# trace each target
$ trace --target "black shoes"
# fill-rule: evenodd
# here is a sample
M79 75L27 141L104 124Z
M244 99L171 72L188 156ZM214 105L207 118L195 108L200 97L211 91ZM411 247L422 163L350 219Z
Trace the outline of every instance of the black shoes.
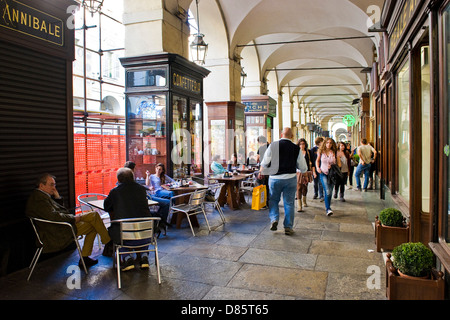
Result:
M276 231L277 229L278 223L279 222L275 221L274 222L273 221L270 229L272 231Z
M88 268L98 263L98 261L97 259L93 259L89 257L82 257L83 261L87 268ZM81 258L79 262L79 267L81 268L83 265L81 261Z
M112 240L110 241L105 245L102 255L108 257L112 257L113 255L113 242Z
M142 256L144 257L141 257L140 265L140 269L142 270L147 269L149 268L149 264L148 257L146 256Z
M122 261L121 264L121 271L127 271L131 270L135 268L134 261L132 258L128 258L126 261Z

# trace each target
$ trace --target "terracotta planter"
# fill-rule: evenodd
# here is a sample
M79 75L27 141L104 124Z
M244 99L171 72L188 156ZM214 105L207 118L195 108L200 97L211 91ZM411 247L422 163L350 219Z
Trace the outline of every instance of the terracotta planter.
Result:
M409 223L404 227L394 227L386 226L382 225L377 215L375 222L375 241L377 248L377 252L381 252L381 248L388 251L393 250L397 246L403 243L409 242L410 236L410 227Z
M433 268L429 277L425 279L424 278L407 276L400 276L398 270L394 268L391 260L391 256L388 252L386 263L386 297L390 300L444 300L445 294L445 281L443 278L444 274Z

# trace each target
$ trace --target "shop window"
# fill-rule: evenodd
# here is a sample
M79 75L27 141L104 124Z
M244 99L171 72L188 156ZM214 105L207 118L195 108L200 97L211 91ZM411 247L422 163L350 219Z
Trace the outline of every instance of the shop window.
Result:
M165 87L167 82L166 80L167 76L166 75L167 73L165 68L158 68L160 69L155 69L140 71L131 71L127 72L127 87L139 87L150 86Z
M431 166L431 139L430 135L431 125L430 87L430 75L429 52L429 46L423 46L421 49L421 110L422 148L421 147L422 158L422 212L430 212L430 194L431 172L430 170Z
M190 127L192 148L191 149L191 175L199 175L203 172L202 163L203 152L202 143L203 135L202 130L203 132L202 106L201 102L191 100L190 105Z
M444 214L445 228L445 237L446 241L450 246L450 227L449 223L450 219L450 186L448 182L450 179L450 155L449 151L450 131L450 99L449 95L450 89L450 6L449 4L443 13L443 38L444 42L443 44L445 69L446 69L445 76L445 82L444 82L447 87L446 92L447 93L446 100L448 116L447 121L447 144L444 151L446 156L447 173L448 175L446 181L448 193L447 191L447 214Z
M210 145L211 159L216 156L220 156L220 161L226 160L226 155L225 144L224 142L226 138L226 120L210 120L210 139L211 143Z
M147 170L154 174L154 168L157 163L164 163L167 171L166 154L166 136L167 132L166 121L166 95L143 95L129 96L127 100L128 106L128 159L136 163L135 176L139 181L145 178Z
M398 169L398 193L409 205L410 181L410 110L409 106L410 98L410 64L408 60L399 71L397 80L398 88Z

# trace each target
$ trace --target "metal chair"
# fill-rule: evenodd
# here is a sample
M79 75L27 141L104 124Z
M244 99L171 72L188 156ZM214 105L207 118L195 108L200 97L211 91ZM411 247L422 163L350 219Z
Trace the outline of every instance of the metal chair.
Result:
M110 220L109 213L103 210L96 208L89 204L89 201L96 200L106 199L108 195L97 193L86 193L78 195L77 199L80 205L81 213L87 212L94 211L98 212L105 225L110 222ZM101 241L100 239L100 235L97 235L97 240L99 248L100 250L102 247Z
M204 202L207 189L202 190L197 190L191 193L187 193L178 195L171 198L171 204L169 213L173 213L174 211L178 213L182 213L186 214L193 236L196 236L190 219L190 216L200 214L198 213L203 213L206 222L210 233L211 229L208 221L206 215L204 208ZM177 204L175 200L181 197L185 197L189 195L189 203Z
M225 215L224 217L223 211L219 203L219 198L222 191L222 188L226 185L223 183L217 183L215 184L209 185L208 190L209 191L214 195L214 201L212 201L208 200L205 196L205 204L212 204L212 209L216 208L224 224L226 222L225 219Z
M28 276L27 281L29 281L40 256L44 248L44 244L41 239L38 230L39 229L35 223L37 222L60 225L69 227L71 231L80 257L85 273L88 274L88 272L84 261L82 257L81 249L73 226L67 222L58 222L37 218L33 218L29 217L30 221L36 235L37 239L39 243L39 246L36 251L29 267L31 270Z
M254 176L253 175L246 180L241 181L240 188L240 192L244 193L244 197L245 197L245 193L250 194L250 200L251 198L253 193L253 189L256 185L256 180Z
M121 289L120 262L120 255L135 253L150 252L155 252L155 262L157 269L157 275L158 283L161 284L159 261L158 254L157 241L155 235L155 222L161 219L158 217L149 217L147 218L132 218L115 220L111 221L112 224L116 223L120 224L120 237L121 239L119 244L114 243L115 259L113 259L113 266L117 266L117 270L118 288ZM135 240L142 240L147 239L149 241L143 244L135 245L125 244L124 241ZM123 252L118 251L122 248L131 249ZM144 251L140 248L149 246ZM150 245L155 248L150 249ZM135 249L139 249L141 250L133 250Z

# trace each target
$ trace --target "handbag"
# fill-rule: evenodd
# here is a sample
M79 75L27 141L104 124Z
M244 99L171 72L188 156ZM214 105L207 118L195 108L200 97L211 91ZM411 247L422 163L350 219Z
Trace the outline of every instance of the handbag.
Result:
M254 188L253 187L252 200L252 210L259 210L265 206L266 204L267 194L267 190L265 185L261 185Z

